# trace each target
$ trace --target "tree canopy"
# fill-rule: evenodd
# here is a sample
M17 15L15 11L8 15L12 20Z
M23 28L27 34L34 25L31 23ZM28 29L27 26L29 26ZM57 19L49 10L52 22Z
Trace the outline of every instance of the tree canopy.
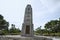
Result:
M0 30L4 29L8 29L9 24L10 23L6 21L2 15L0 15Z
M20 33L21 31L17 28L16 28L14 24L11 24L11 27L9 31L11 33Z
M60 30L60 19L59 20L51 20L50 22L46 23L44 27L45 27L45 29L49 30L54 32L58 32L58 30ZM59 32L60 32L60 31Z
M3 19L4 18L1 14L0 17L0 19Z

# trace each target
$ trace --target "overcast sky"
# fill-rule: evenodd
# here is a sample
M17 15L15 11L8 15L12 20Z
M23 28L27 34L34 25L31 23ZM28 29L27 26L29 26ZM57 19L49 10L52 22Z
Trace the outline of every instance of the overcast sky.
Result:
M44 28L44 24L51 20L54 20L59 18L60 16L60 0L0 0L0 14L1 14L5 17L3 18L7 20L5 21L8 21L10 25L13 24L15 24L17 28L20 28L21 29L24 18L25 8L27 5L27 4L31 4L33 11L33 19L34 29L35 29L40 26L42 26L42 28Z

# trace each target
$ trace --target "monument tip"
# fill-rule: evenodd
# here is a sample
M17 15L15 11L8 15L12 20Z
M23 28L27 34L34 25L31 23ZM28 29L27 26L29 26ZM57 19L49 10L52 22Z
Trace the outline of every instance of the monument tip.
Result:
M27 4L27 7L31 7L31 4Z

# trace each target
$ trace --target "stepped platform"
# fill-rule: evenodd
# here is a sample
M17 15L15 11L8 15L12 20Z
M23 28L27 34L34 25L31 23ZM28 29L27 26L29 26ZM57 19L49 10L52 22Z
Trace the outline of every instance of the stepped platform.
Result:
M53 39L49 38L38 36L29 37L25 37L18 35L1 35L0 38L0 40L51 40Z

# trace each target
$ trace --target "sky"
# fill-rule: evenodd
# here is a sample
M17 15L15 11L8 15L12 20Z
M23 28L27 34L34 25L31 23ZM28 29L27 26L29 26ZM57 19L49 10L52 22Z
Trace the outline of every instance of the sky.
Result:
M32 6L33 12L33 19L34 29L38 28L38 27L42 26L42 30L43 29L45 24L51 20L54 20L59 19L60 15L60 0L0 0L0 14L3 15L5 20L9 22L10 26L8 27L11 28L11 24L15 24L15 27L21 29L22 28L22 24L24 19L24 15L26 6L29 4Z

